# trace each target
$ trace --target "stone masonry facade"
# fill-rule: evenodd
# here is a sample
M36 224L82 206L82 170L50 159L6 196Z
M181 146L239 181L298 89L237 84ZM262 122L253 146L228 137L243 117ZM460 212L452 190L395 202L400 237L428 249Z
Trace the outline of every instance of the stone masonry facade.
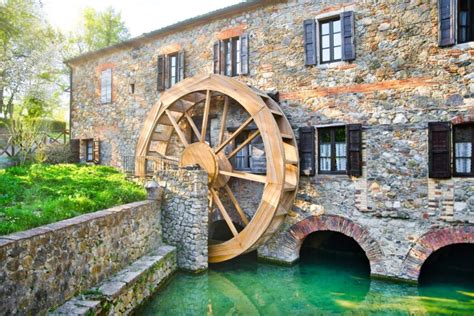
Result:
M157 56L170 51L185 50L185 78L213 72L213 45L216 40L243 30L249 37L249 74L234 78L266 91L279 91L280 105L297 135L300 127L316 127L316 148L318 143L318 130L324 126L351 124L362 124L362 176L318 174L300 177L299 190L293 209L279 230L269 242L258 250L260 256L278 261L291 262L297 259L299 246L306 235L317 230L337 230L355 239L370 255L372 273L414 280L427 254L451 243L473 242L474 210L474 177L451 177L447 179L429 178L429 149L428 122L450 122L454 124L474 122L474 42L439 48L438 39L439 13L437 0L405 1L365 1L291 0L286 1L260 1L241 10L227 11L156 33L124 45L80 57L69 62L73 70L71 117L72 137L76 139L100 139L101 163L122 167L125 156L133 156L137 139L148 111L161 96L157 88ZM355 60L305 66L303 20L336 15L349 10L354 12ZM100 69L113 68L112 104L100 104ZM134 84L135 92L129 93L130 82ZM319 159L315 150L316 171ZM440 244L439 239L449 241Z
M162 213L163 239L166 244L176 247L177 251L177 263L179 268L185 270L193 272L200 272L206 270L208 266L208 199L207 173L201 170L185 169L179 169L175 170L162 170L157 172L155 177L163 191L162 202Z

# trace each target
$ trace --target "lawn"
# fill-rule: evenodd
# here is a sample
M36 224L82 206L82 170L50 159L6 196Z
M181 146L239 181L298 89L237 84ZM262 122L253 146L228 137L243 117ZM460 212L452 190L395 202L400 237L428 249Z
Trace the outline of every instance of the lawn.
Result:
M0 171L0 235L24 230L114 206L145 199L146 193L144 189L135 183L126 180L123 174L111 167L67 164L51 165L41 165L38 164L24 167L12 167Z

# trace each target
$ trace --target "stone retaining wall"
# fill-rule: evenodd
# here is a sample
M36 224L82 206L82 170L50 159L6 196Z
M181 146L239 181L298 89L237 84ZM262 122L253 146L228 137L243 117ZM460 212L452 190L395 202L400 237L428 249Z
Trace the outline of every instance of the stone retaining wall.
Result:
M202 170L196 170L180 169L178 170L168 170L160 171L156 174L156 178L163 190L163 205L162 212L163 240L168 244L177 247L177 257L178 267L182 269L197 272L207 269L208 265L208 183L207 173Z
M161 244L161 228L159 212L159 201L141 201L111 208L40 227L26 231L0 237L0 315L23 314L42 314L92 286L104 280Z

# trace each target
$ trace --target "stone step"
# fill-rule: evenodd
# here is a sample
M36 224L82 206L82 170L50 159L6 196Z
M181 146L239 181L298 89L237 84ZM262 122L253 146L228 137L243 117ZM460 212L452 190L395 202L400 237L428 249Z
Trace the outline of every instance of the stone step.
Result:
M132 313L133 309L154 293L177 269L176 253L176 249L171 246L164 245L142 257L110 278L106 280L97 286L90 289L68 301L49 314L50 315L120 315Z

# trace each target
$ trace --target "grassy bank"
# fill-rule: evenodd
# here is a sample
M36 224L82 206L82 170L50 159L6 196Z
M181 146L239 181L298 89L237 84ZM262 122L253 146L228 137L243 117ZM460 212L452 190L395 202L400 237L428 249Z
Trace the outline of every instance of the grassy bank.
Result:
M134 183L125 180L124 175L114 168L103 166L93 166L66 164L58 165L33 165L25 167L13 167L0 171L0 236L14 232L24 230L106 208L145 199L146 195L144 189Z

